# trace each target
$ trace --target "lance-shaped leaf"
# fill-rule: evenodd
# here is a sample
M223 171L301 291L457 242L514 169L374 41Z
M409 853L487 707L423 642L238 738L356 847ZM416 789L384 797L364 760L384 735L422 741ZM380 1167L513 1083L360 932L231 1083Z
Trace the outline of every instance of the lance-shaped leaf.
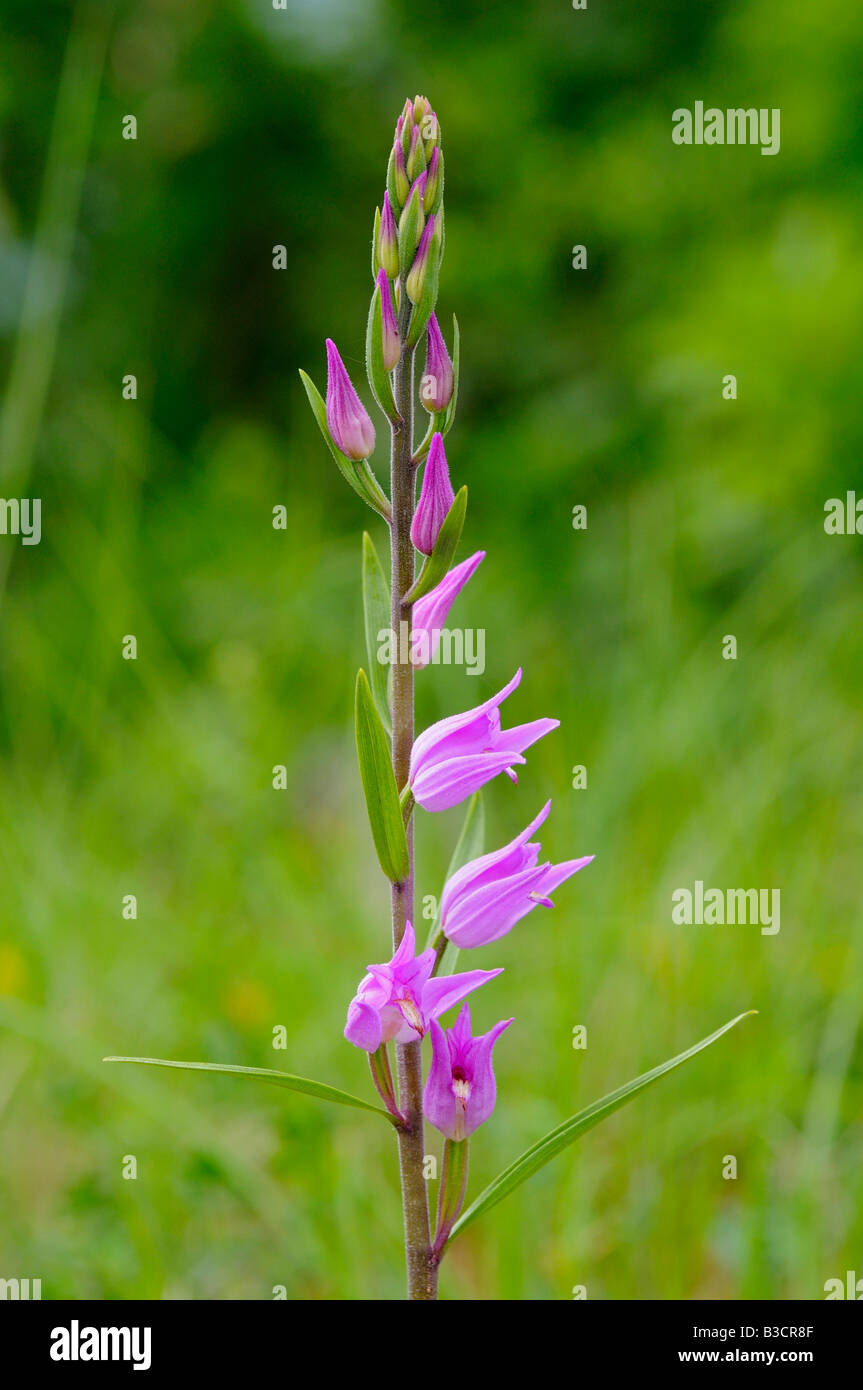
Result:
M365 635L372 693L383 723L388 733L391 727L388 694L389 665L379 660L379 635L382 631L389 632L391 618L390 603L390 588L382 565L370 535L363 532L362 582Z
M405 829L391 760L389 741L374 703L366 674L362 669L358 673L356 685L356 740L360 773L374 844L382 870L392 882L403 882L409 875L409 858Z
M628 1083L570 1118L527 1150L496 1178L489 1185L462 1215L453 1227L451 1240L472 1222L501 1201L575 1140L666 1074L704 1050L744 1019L758 1012L751 1010L738 1016L687 1050Z
M392 508L366 460L355 461L348 458L337 447L331 437L327 423L325 401L308 375L300 368L300 375L313 412L330 451L339 469L353 490L371 507L391 523Z
M376 281L378 272L380 265L378 257L378 250L380 233L381 217L380 207L376 207L373 228L372 251L371 257L372 277L373 282Z
M327 1084L275 1070L227 1064L203 1063L130 1056L111 1056L101 1059L107 1063L135 1064L246 1077L284 1088L323 1100L365 1110L392 1119L382 1108Z
M481 792L477 790L469 799L459 838L451 858L444 881L448 881L460 868L483 854L485 839L485 819L484 804ZM454 973L460 949L448 941L438 967L439 974L447 975ZM426 947L435 946L440 928L440 904L429 934Z
M412 604L432 590L447 574L459 543L464 524L468 495L467 486L463 486L457 494L442 524L432 552L427 558L416 581L405 597L405 604Z
M395 423L400 418L396 406L390 379L384 363L383 352L383 314L380 287L377 283L372 296L367 324L366 345L366 366L369 383L376 400L382 411Z

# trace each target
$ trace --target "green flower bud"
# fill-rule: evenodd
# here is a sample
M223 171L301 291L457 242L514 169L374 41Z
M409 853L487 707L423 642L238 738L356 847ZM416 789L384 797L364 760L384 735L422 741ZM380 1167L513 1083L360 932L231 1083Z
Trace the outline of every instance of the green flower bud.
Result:
M440 147L434 146L428 166L424 198L424 210L427 215L438 211L442 203L444 183L443 156Z
M423 174L413 185L400 217L398 233L400 269L403 276L412 265L425 225L425 217L423 207L425 177Z
M412 129L411 143L406 162L407 175L411 182L426 170L426 159L420 129L416 124Z
M375 269L382 268L390 280L395 280L399 274L399 262L398 237L394 217L388 192L385 192L383 210L376 222L376 255L377 265Z
M407 277L405 286L408 296L413 304L417 305L423 296L430 265L439 249L439 239L435 243L435 217L431 216L426 223L411 269Z
M394 215L398 215L406 203L410 190L410 183L406 171L404 157L400 142L397 137L390 155L387 172L387 188Z

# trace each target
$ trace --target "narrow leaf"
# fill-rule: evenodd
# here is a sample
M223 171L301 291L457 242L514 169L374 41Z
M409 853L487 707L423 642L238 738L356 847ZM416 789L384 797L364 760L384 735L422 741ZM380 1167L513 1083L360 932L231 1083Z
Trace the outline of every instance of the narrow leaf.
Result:
M496 1177L463 1214L453 1227L452 1238L479 1216L489 1210L534 1174L572 1142L656 1081L705 1049L744 1019L758 1012L751 1010L731 1020L722 1027L687 1050L621 1087L570 1118L527 1150L506 1169Z
M461 537L466 512L468 493L467 487L463 486L456 495L442 525L432 553L428 556L416 581L405 597L405 603L413 603L429 592L444 578L450 567Z
M391 619L389 583L370 534L363 532L362 587L365 635L372 693L386 731L391 731L388 691L389 665L379 660L379 632L389 631Z
M434 433L441 429L441 423L445 418L445 412L430 412L426 433L422 441L413 454L412 460L415 465L422 463L427 456Z
M378 259L378 249L380 232L381 216L380 208L376 206L373 229L371 268L372 272L372 281L376 282L378 271L380 267Z
M354 491L369 505L389 522L392 518L392 510L389 500L378 483L366 460L356 461L347 458L337 447L332 440L327 423L325 401L308 375L300 368L300 374L310 405L329 449L340 471Z
M366 674L361 668L357 675L355 716L357 750L360 773L374 844L382 870L392 882L403 882L409 875L409 860L407 842L400 803L391 761L389 741L374 703Z
M382 1108L327 1084L275 1070L236 1065L178 1061L144 1057L111 1056L101 1059L105 1062L147 1065L191 1071L199 1071L221 1074L245 1076L327 1101L365 1110L391 1118Z

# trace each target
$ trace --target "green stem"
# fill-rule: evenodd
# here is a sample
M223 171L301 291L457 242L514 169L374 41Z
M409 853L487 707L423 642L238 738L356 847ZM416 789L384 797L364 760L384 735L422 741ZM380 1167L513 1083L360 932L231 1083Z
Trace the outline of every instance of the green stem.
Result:
M467 1188L469 1143L467 1139L457 1141L447 1138L444 1143L437 1215L436 1231L433 1253L436 1262L440 1261L454 1224L463 1208Z
M437 1299L437 1263L432 1254L427 1189L424 1173L421 1043L417 1041L396 1046L400 1110L405 1124L398 1132L399 1153L409 1300L426 1301ZM391 425L391 562L392 628L397 634L402 620L410 621L411 609L403 601L414 580L414 549L409 535L415 504L415 471L412 463L414 396L414 353L404 348L395 370L394 393L399 420ZM414 734L414 669L410 661L393 665L392 698L392 751L396 785L403 788L407 785ZM392 886L392 929L394 949L401 942L407 922L414 920L413 823L409 818L406 827L410 864L407 880ZM403 344L406 339L411 305L402 284L398 326Z

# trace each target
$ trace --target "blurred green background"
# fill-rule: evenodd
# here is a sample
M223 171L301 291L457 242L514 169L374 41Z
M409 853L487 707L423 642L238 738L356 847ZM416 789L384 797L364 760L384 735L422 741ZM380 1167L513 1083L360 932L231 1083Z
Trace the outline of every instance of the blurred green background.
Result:
M358 578L361 528L383 531L333 469L299 385L300 364L324 385L324 336L333 336L360 384L372 224L395 118L406 96L426 91L441 118L447 163L447 246L439 313L462 324L462 398L447 450L454 481L472 489L462 553L489 551L452 621L487 630L487 673L432 667L418 681L422 723L476 703L525 667L507 722L555 714L563 728L533 750L516 791L502 778L486 795L490 848L506 842L553 796L543 848L555 859L595 852L597 861L503 941L470 960L507 973L475 1002L476 1024L517 1016L497 1050L499 1107L473 1146L472 1192L557 1121L751 1007L760 1014L587 1137L463 1236L443 1266L445 1298L568 1299L578 1283L594 1298L821 1298L825 1280L863 1269L861 786L861 538L824 534L823 503L863 484L860 325L863 302L863 14L853 0L659 1L411 4L388 0L170 0L70 5L4 0L0 32L0 451L0 494L42 497L43 543L0 539L0 1277L41 1277L44 1298L266 1298L359 1299L402 1296L401 1220L392 1136L372 1118L239 1081L102 1066L111 1051L282 1067L367 1094L364 1058L341 1039L345 1008L366 962L388 957L387 894L372 858L352 746L352 682L364 652ZM782 151L673 146L671 111L694 104L782 108ZM672 926L671 892L700 878L710 886L780 888L782 928ZM419 892L437 893L461 817L420 817ZM738 375L739 399L722 400L724 374ZM138 401L121 398L124 374L137 374ZM127 633L138 636L138 661L120 659ZM138 1181L122 1180L123 1155L137 1156ZM725 634L738 637L737 662L720 657ZM587 765L588 789L572 790L573 765ZM571 529L577 503L588 506L588 530ZM120 138L128 113L138 117L137 142ZM588 246L588 269L571 268L576 243ZM577 1023L588 1026L587 1051L570 1046ZM737 1156L737 1181L722 1179L723 1156ZM288 506L287 531L271 527L275 505ZM290 789L271 789L280 762Z

